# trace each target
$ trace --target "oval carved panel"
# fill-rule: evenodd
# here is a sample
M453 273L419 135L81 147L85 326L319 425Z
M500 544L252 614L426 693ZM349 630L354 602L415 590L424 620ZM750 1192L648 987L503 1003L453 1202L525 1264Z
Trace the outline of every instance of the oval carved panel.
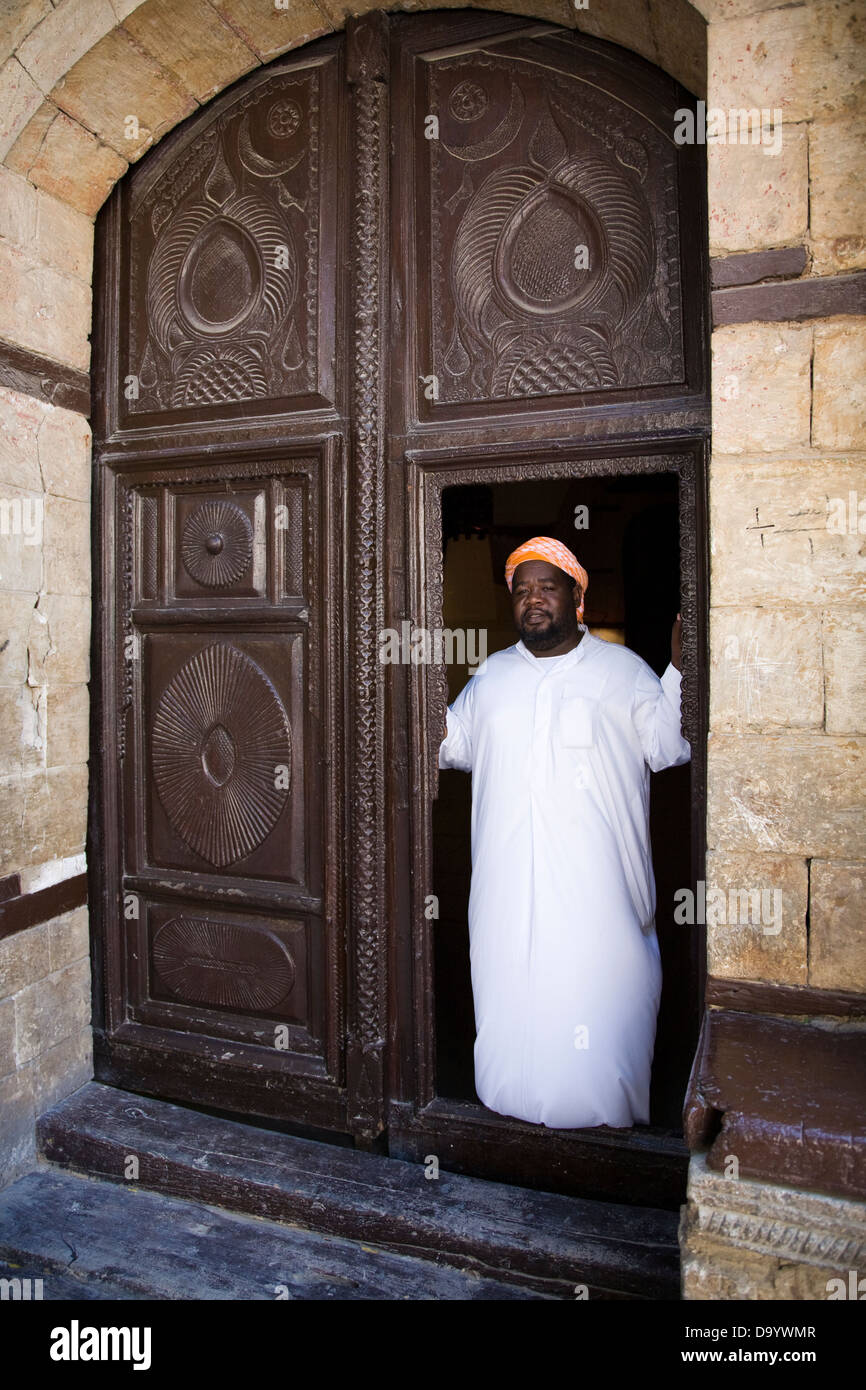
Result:
M536 60L478 53L441 57L428 65L428 110L440 113L440 139L424 143L433 267L430 279L431 368L438 380L438 403L442 405L614 390L683 380L683 334L680 310L676 159L667 134L593 76L547 67L540 82Z
M291 778L292 740L286 711L270 680L250 657L224 642L206 648L184 664L166 688L158 704L152 728L152 758L155 782L161 803L174 830L191 849L215 867L224 867L250 855L271 833L287 800Z
M294 987L295 965L287 948L273 933L258 927L177 916L164 923L156 932L152 950L154 969L159 979L172 994L185 1001L216 1007L246 1010L270 1010L282 1002Z

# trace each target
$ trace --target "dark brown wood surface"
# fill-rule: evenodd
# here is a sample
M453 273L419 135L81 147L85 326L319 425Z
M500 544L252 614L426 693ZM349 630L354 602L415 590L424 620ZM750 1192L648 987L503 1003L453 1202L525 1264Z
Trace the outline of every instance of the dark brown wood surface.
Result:
M814 987L779 985L768 982L721 978L708 976L705 996L707 1005L730 1010L777 1015L796 1015L810 1017L830 1017L856 1019L866 1017L866 995L851 991L823 989Z
M386 1146L389 1113L399 1119L400 1146L423 1140L436 1098L431 925L421 910L431 887L431 814L443 692L427 669L379 665L379 632L410 618L431 628L442 625L441 490L472 483L667 472L677 479L682 610L686 619L684 719L692 743L690 876L702 876L706 642L707 275L703 151L672 143L673 114L688 94L644 61L589 37L501 15L450 12L444 16L368 16L244 79L180 127L128 174L101 215L98 232L94 494L98 519L93 731L98 757L89 831L97 996L97 1075L113 1083ZM679 1191L684 1156L663 1126L606 1139L605 1191L640 1204L631 1154L652 1149L645 1191ZM702 1003L703 940L693 932L676 955L683 1061L694 1047ZM477 1130L440 1113L437 1132L469 1172L486 1168ZM538 1144L518 1122L503 1122L501 1146L524 1172ZM586 1155L594 1136L572 1141Z
M87 875L83 873L26 894L20 894L20 880L16 874L3 881L13 888L18 881L18 893L4 892L0 883L0 938L9 936L71 911L87 903Z
M41 355L0 340L0 385L32 396L46 403L76 411L89 417L91 406L91 387L89 374L55 362Z
M713 290L739 286L752 285L768 281L795 278L801 275L808 263L808 253L805 246L797 246L754 252L749 252L713 258L710 263L711 282Z
M690 1148L708 1147L707 1166L724 1173L732 1157L738 1161L737 1175L860 1199L866 1198L866 1124L863 1120L863 1096L866 1091L866 1039L861 1031L811 1027L803 1022L711 1008L705 1017L684 1111L685 1132Z
M128 1155L137 1155L140 1187L344 1238L356 1239L503 1278L517 1285L562 1295L583 1282L601 1297L678 1297L677 1217L673 1212L595 1202L463 1177L443 1160L435 1178L424 1156L410 1163L255 1128L91 1083L41 1118L38 1129L39 1152L52 1163L124 1185Z
M863 315L866 311L866 272L859 271L844 275L775 281L771 283L713 290L712 298L713 326L719 326L734 323L796 321L840 315Z

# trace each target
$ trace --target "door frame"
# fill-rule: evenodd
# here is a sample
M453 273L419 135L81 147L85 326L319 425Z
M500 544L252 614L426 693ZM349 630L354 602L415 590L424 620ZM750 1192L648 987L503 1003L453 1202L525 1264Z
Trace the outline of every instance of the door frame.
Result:
M416 1095L413 1102L393 1102L389 1108L390 1152L418 1160L435 1151L445 1165L531 1186L544 1186L608 1200L637 1200L644 1204L676 1207L681 1202L688 1151L679 1134L651 1125L625 1131L599 1130L553 1131L495 1114L479 1104L438 1097L435 1085L434 935L438 924L425 915L425 899L433 889L432 805L438 785L438 752L444 715L441 681L432 666L408 666L410 721L409 750L411 825L410 903L414 1056ZM690 826L692 887L704 876L707 706L708 584L706 544L707 446L703 437L661 439L621 446L579 446L569 440L547 442L546 446L485 446L460 450L411 451L406 455L408 548L411 556L409 610L429 632L443 627L442 492L446 487L663 473L677 474L683 635L683 733L692 745ZM696 1048L703 1009L706 945L701 931L689 936L689 977L698 987L690 1002L690 1050Z

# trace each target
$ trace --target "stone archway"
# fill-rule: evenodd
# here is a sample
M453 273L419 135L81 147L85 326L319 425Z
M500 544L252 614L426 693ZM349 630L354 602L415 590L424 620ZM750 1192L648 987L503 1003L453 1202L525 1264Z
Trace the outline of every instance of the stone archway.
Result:
M700 8L654 0L576 8L563 2L513 6L514 12L577 28L633 49L703 96L709 55L709 100L723 107L778 109L785 136L785 159L771 165L760 148L720 143L710 148L710 246L717 259L715 358L715 453L711 477L715 596L712 615L713 729L709 839L721 883L764 874L783 884L788 908L781 935L760 941L711 935L711 969L719 978L808 993L788 1002L793 1013L824 1012L826 992L866 990L856 948L854 879L866 852L853 823L864 716L850 678L861 564L857 526L835 534L821 522L828 501L866 493L864 455L847 383L866 376L861 268L866 265L857 161L863 36L856 0L815 0L797 9L772 4L756 13L752 0L701 0ZM37 498L44 508L39 544L24 545L4 568L0 589L8 641L0 656L13 746L4 768L4 873L16 881L22 901L49 891L35 919L46 940L13 987L56 990L55 1020L21 1049L8 1111L25 1155L33 1114L89 1073L81 1002L87 997L83 920L82 897L53 891L81 879L87 796L87 663L89 620L89 355L92 218L125 168L190 112L256 65L346 23L342 3L274 5L272 14L246 0L131 5L128 0L28 0L0 25L0 282L0 410L13 448L3 459L4 498ZM725 1204L710 1175L696 1174L696 1203ZM799 554L795 517L818 516L807 555ZM820 662L803 637L803 604L820 636ZM769 1280L782 1255L766 1241L757 1253ZM49 957L46 930L61 913L58 946ZM806 564L810 583L790 587ZM751 660L757 643L770 660ZM61 1060L54 1048L74 1037ZM768 809L766 785L779 788ZM750 1217L736 1225L746 1241ZM805 805L823 810L803 820Z

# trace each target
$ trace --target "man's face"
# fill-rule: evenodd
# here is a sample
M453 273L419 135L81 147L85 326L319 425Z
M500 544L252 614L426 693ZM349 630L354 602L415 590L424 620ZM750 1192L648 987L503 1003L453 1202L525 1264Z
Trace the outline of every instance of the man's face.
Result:
M520 564L514 572L512 583L512 603L514 620L521 639L526 647L533 651L543 651L556 647L576 633L578 629L576 607L580 602L580 587L572 584L570 578L562 570L548 562L532 560Z

